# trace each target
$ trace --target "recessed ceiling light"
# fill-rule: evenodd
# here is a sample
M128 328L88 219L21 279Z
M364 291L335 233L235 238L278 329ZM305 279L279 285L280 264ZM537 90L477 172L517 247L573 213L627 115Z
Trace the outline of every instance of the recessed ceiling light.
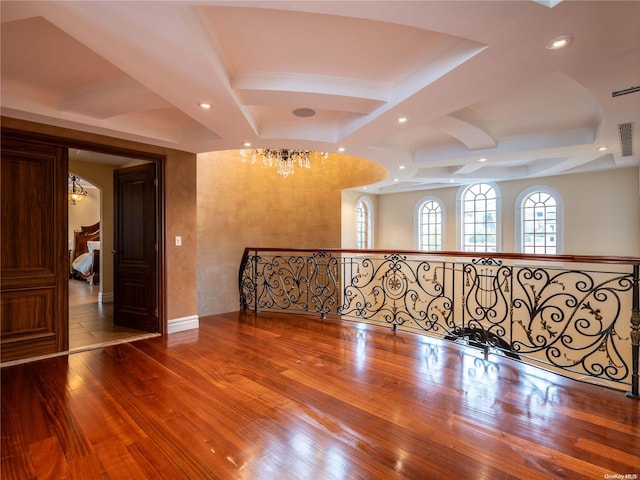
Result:
M343 152L345 151L345 147L339 147L338 146L337 151L342 152Z
M399 117L398 119L398 123L406 123L408 120L408 118L406 117Z
M211 107L212 106L208 103L202 102L204 103L200 103L199 105L201 108L207 110L205 109L210 109Z
M298 108L292 111L293 115L294 115L298 117L305 118L314 116L316 114L315 110L314 110L310 108Z
M489 159L485 158L480 158L479 157L478 162L485 162Z
M552 40L547 44L546 48L551 50L555 50L563 48L569 45L572 41L573 37L570 35L562 35L557 37Z
M246 147L250 147L251 145L251 143L249 142L244 142L243 146L244 145Z
M404 165L400 165L398 168L401 170L404 170L405 168L405 166Z
M449 178L449 183L453 183L454 181L454 180L452 177L450 180Z
M600 151L604 151L608 150L608 147L604 146L599 147L597 150Z
M398 178L394 178L393 180L394 182L398 182L400 180Z

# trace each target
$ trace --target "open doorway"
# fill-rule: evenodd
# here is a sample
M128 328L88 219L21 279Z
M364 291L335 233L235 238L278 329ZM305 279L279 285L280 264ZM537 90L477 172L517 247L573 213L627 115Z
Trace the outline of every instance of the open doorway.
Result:
M134 329L119 325L114 320L114 293L117 287L114 283L114 194L114 171L147 162L141 160L78 149L69 149L69 190L77 189L82 197L75 200L69 199L69 213L68 228L70 268L69 273L69 352L148 337L158 333Z
M151 255L153 274L152 296L139 302L156 320L149 332L154 335L162 333L166 330L164 220L164 155L82 140L2 126L2 208L3 222L2 249L3 257L2 280L3 311L1 345L1 362L21 361L69 351L69 300L68 175L70 171L100 187L101 192L100 223L114 222L114 202L106 200L106 191L101 182L114 183L114 170L136 159L152 164L155 177L151 183L153 202L149 215L127 215L135 206L122 201L126 219L151 218L153 222ZM105 227L101 240L100 272L97 293L103 304L118 303L114 288L108 289L108 269L114 284L113 254L115 233L107 236ZM134 233L121 235L126 260L139 243ZM90 158L78 159L79 149L87 151ZM132 296L128 283L119 290ZM107 162L92 161L104 154ZM111 163L115 157L121 157L116 163ZM150 249L142 247L140 251L145 253ZM149 189L149 182L144 182L145 188Z

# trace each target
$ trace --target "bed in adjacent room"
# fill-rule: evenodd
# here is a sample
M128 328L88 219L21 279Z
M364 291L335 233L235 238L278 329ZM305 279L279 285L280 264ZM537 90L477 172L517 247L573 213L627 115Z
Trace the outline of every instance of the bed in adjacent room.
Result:
M72 264L72 274L74 278L85 279L91 286L99 283L100 244L100 221L94 224L87 226L81 226L80 230L74 230L74 252Z

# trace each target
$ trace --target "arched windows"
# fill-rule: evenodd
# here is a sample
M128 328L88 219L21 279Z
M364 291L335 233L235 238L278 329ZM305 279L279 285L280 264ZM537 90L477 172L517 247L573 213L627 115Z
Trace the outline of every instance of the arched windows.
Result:
M373 248L373 240L372 236L373 228L373 205L371 201L368 197L361 197L356 204L356 248L361 249L368 249Z
M417 249L428 251L437 251L442 250L443 244L443 223L444 213L442 203L435 197L424 197L417 205L415 213L416 218L417 244Z
M497 252L500 248L500 240L499 236L500 228L499 219L500 221L499 200L496 186L486 183L477 183L460 190L458 203L460 207L462 224L461 233L461 250L469 252Z
M483 252L490 253L503 251L504 243L502 236L502 205L503 197L497 184L487 182L469 185L459 189L457 195L457 245L452 242L445 242L445 228L447 217L453 222L454 216L445 213L446 203L436 196L427 196L420 199L414 206L414 248L425 251L457 250L468 252ZM506 247L509 251L530 254L555 254L562 253L562 200L559 194L549 187L543 186L533 186L523 191L517 198L511 197L509 203L514 202L514 222L506 221L510 237L515 239L513 244L508 241ZM447 229L452 230L453 224Z
M561 249L560 237L561 233L560 229L561 211L560 197L557 193L548 187L540 186L535 186L524 191L518 198L516 205L516 242L521 253L538 254L558 254Z

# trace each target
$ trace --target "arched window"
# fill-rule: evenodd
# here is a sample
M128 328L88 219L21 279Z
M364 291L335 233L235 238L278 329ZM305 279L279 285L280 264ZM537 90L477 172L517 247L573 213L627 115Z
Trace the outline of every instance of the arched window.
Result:
M443 222L444 214L442 204L436 197L425 197L419 201L415 212L416 220L417 241L416 245L418 249L428 251L438 251L442 250L443 242Z
M498 252L500 245L499 230L499 200L496 186L486 183L471 184L463 189L459 198L459 203L461 210L462 227L461 244L461 250L469 252Z
M518 198L516 206L516 226L517 236L516 243L522 253L537 254L556 254L560 252L560 218L561 208L559 195L549 187L541 186L535 186L524 191Z
M373 205L371 201L368 197L361 197L356 204L356 248L361 249L369 249L373 247L372 232Z

